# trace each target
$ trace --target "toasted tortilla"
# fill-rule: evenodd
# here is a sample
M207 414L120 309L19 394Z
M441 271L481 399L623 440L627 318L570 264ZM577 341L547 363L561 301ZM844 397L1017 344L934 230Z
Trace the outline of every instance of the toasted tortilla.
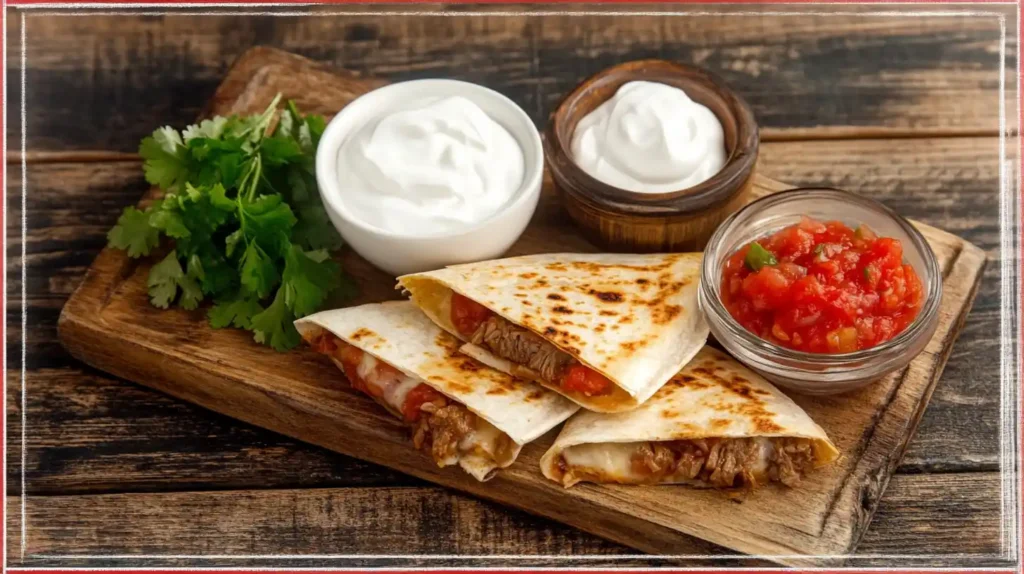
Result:
M582 412L569 420L551 447L540 460L544 476L568 487L582 480L601 481L567 474L561 460L563 453L573 447L589 445L587 456L606 464L626 464L626 460L607 462L617 458L616 445L647 442L758 437L810 439L816 467L836 461L839 452L823 430L798 405L763 378L719 350L705 346L690 363L643 405L629 413L605 414ZM657 482L700 484L700 480L681 480L670 478ZM630 482L609 475L606 482Z
M450 320L450 301L453 290L482 305L503 318L538 335L583 364L606 376L616 387L611 394L591 396L565 390L538 377L535 381L598 413L630 411L648 399L698 352L710 332L696 303L702 257L701 253L636 255L620 254L544 254L453 266L441 270L399 277L399 286L408 291L415 303L436 323L450 333L465 340ZM524 376L502 357L486 358L490 351L468 344L463 351L498 369Z
M578 406L556 394L536 385L494 370L458 352L459 341L441 330L408 300L325 311L295 321L296 328L304 337L322 328L337 337L429 386L465 407L504 433L516 443L515 456L523 445L539 437L565 420L577 410ZM462 456L458 463L468 472L481 480L490 475L497 465L490 464L476 455ZM505 468L514 461L514 456L499 467Z

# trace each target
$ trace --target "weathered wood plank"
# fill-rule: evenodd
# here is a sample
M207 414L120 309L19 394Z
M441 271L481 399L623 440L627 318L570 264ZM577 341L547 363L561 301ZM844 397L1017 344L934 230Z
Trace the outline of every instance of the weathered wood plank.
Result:
M415 478L382 467L340 455L260 429L116 379L87 367L28 371L26 377L28 409L27 493L32 494L69 494L87 492L120 492L282 487L367 486L378 485L399 486L424 484ZM20 432L10 437L14 443L8 453L9 494L20 491ZM20 417L20 372L8 372L9 417Z
M719 73L752 103L766 137L827 137L896 133L997 133L1000 25L998 16L879 16L843 13L820 15L737 15L734 7L701 7L702 16L685 7L679 16L581 15L562 14L469 16L417 15L324 15L325 10L306 9L315 15L282 17L89 15L81 16L26 15L29 150L135 151L139 140L158 125L190 123L215 89L230 63L250 46L261 44L284 48L336 66L397 80L443 76L483 83L507 94L540 123L545 120L559 99L585 77L615 63L636 58L659 57L693 62ZM21 50L16 45L8 55L8 85L17 86L21 71ZM1008 38L1007 86L1014 86L1016 39L1011 28ZM20 143L18 106L11 106L8 137ZM8 38L20 38L20 17L8 19ZM486 7L460 8L460 12L502 9Z
M159 559L79 560L32 557L36 555L180 554L221 556L203 561L202 566L282 565L282 561L226 559L231 555L379 555L382 548L399 549L402 555L428 554L445 558L411 560L302 558L287 561L287 566L455 565L499 563L460 559L456 556L512 556L500 560L505 565L597 566L750 565L750 560L669 560L635 556L633 551L565 526L437 488L425 487L246 491L30 497L26 500L28 527L26 565L96 566L167 565L197 565L195 559ZM877 564L969 566L1006 564L999 559L999 499L986 494L998 488L998 473L894 476L887 496L859 550L855 565ZM8 499L13 549L20 544L18 524L20 497ZM932 556L928 558L907 558L907 554ZM133 516L130 525L122 517Z
M358 462L211 413L83 367L58 344L55 327L59 311L101 246L121 207L134 202L145 187L138 163L33 165L29 167L28 292L29 298L28 367L48 369L31 373L29 418L33 440L29 453L28 481L31 493L177 489L283 487L309 485L339 486L362 480L379 485L402 476L375 466L354 474L347 471ZM902 472L995 469L998 463L999 410L998 371L1000 352L997 330L999 303L996 149L991 139L835 141L827 144L777 143L764 145L762 172L799 183L847 186L884 200L914 218L953 231L985 249L991 259L972 312L901 467ZM20 361L20 238L10 237L8 362L15 368ZM20 177L10 178L9 234L20 233ZM80 420L75 439L82 448L65 448L64 420ZM17 479L21 456L9 451L9 476ZM205 452L193 452L177 441L204 443ZM68 396L82 396L81 402L67 401Z

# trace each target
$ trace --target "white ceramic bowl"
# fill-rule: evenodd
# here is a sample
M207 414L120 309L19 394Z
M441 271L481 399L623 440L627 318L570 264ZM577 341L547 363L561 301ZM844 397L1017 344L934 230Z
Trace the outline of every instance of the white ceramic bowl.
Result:
M529 116L511 100L496 91L471 83L445 79L425 79L392 84L365 94L344 107L329 123L319 143L316 158L316 175L319 189L330 219L348 244L359 254L375 266L396 276L441 268L448 265L498 258L519 238L535 211L541 189L544 159L540 135ZM368 122L410 100L436 96L440 97L458 95L472 101L513 136L522 150L525 164L523 181L519 189L501 210L477 223L445 234L424 236L396 234L360 221L346 206L344 182L337 175L338 153L344 141Z

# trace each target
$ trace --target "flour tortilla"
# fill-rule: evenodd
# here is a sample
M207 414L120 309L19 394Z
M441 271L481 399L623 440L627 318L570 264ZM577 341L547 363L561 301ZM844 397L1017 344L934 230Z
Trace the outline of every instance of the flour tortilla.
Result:
M512 322L539 335L564 352L610 379L618 388L610 395L592 396L566 391L541 379L537 382L598 413L630 411L648 399L698 352L710 332L696 304L702 254L545 254L453 266L436 271L399 277L399 286L408 291L416 304L436 323L453 335L461 337L450 320L450 295L453 290ZM467 345L462 350L491 366L509 372L510 363L477 346Z
M823 430L799 406L764 379L719 350L705 346L687 366L642 406L628 413L606 414L583 412L569 420L551 447L541 459L541 469L545 476L568 487L579 481L572 478L566 482L559 466L559 459L565 450L578 445L602 445L609 450L619 443L651 442L711 438L782 437L811 439L816 465L825 465L837 459L839 452Z
M300 334L308 335L320 328L399 370L406 375L417 379L464 406L506 434L520 447L539 437L565 420L579 409L576 405L560 396L531 383L525 382L489 368L458 352L459 341L438 328L408 300L325 311L308 316L294 323ZM494 465L477 457L463 455L458 462L463 468L481 480L494 470Z

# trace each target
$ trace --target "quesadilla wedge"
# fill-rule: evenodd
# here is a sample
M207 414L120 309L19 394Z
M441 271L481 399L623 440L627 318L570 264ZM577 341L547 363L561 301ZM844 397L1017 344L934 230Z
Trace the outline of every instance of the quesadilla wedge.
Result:
M495 368L538 383L565 396L588 409L600 412L618 412L632 410L650 397L696 354L707 338L709 330L697 306L701 253L640 255L604 254L545 254L453 266L441 270L398 277L399 286L409 292L414 302L439 326L466 342L461 351Z
M438 328L409 301L375 304L321 312L295 321L296 329L313 349L328 356L344 373L353 387L367 394L383 407L412 427L414 447L426 450L440 467L456 464L482 482L491 477L496 469L511 466L523 445L537 438L569 417L578 407L557 394L492 369L458 352L459 341Z
M542 474L568 488L579 482L638 484L682 484L723 489L750 488L772 481L795 487L806 473L836 460L839 453L824 431L794 402L761 377L714 348L704 347L685 368L636 411L609 415L583 412L569 420L541 461Z

